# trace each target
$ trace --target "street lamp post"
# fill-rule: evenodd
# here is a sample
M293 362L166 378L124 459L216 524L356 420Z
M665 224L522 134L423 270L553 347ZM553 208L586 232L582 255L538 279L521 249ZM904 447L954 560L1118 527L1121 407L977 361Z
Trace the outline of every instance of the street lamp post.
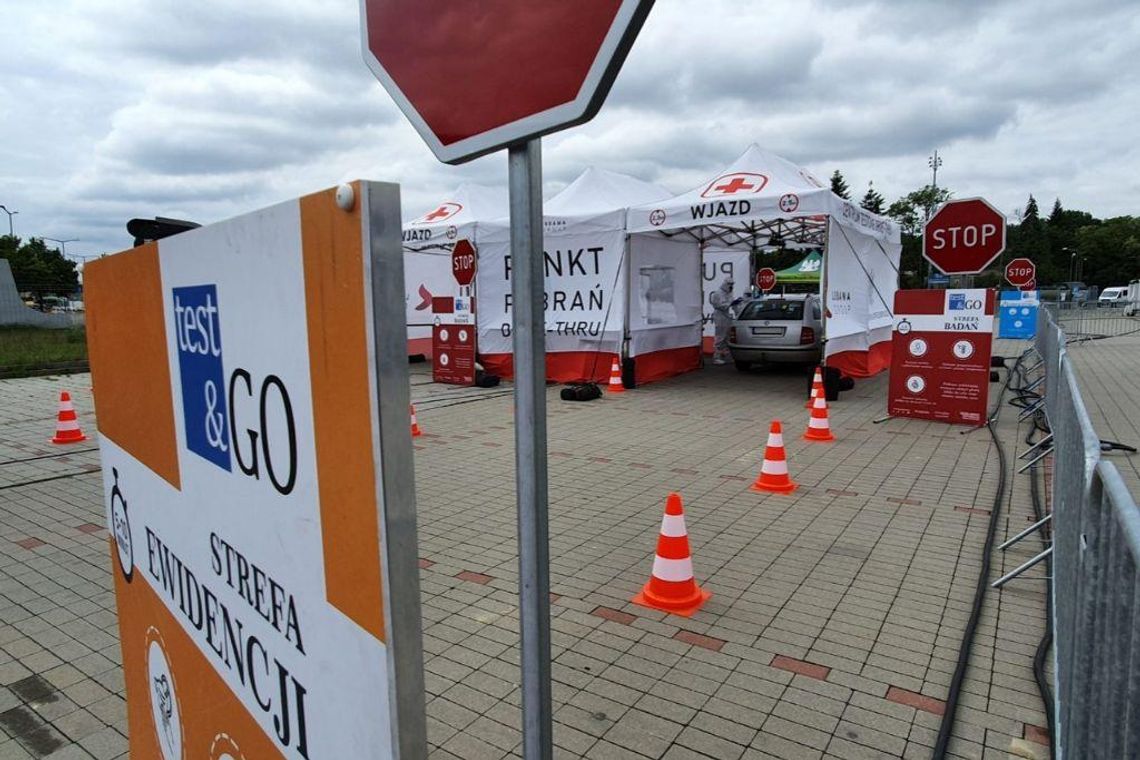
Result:
M2 210L8 215L9 223L9 236L14 238L13 223L12 217L20 212L18 211L12 211L8 210L6 206L0 204L0 210Z
M62 248L62 254L65 258L67 257L66 248L66 244L70 242L78 242L80 239L58 239L44 236L42 239L58 243Z

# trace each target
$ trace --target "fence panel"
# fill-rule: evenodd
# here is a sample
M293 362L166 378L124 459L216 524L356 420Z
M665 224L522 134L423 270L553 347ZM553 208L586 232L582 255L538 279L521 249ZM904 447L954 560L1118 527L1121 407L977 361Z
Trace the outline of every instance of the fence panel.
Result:
M1051 313L1043 313L1039 321L1036 346L1046 367L1046 407L1055 443L1053 469L1054 606L1056 695L1054 744L1057 760L1140 758L1140 519L1140 512L1112 463L1101 460L1099 441L1089 418L1064 346L1068 335L1060 329Z

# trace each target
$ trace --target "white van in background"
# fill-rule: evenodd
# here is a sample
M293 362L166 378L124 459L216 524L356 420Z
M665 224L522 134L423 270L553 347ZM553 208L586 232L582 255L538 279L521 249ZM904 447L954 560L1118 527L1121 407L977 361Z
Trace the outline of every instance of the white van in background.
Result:
M1099 296L1098 301L1098 306L1116 306L1127 301L1128 286L1116 286L1114 287L1108 287L1103 290Z

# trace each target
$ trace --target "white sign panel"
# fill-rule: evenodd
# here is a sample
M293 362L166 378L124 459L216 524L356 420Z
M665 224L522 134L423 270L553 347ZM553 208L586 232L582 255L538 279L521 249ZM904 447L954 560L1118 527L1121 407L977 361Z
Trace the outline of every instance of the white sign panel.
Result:
M399 220L396 186L357 183L351 209L340 208L330 190L93 262L86 271L91 351L109 524L114 538L115 574L133 756L169 760L188 758L393 758L422 742L423 706L418 596L407 593L404 580L416 571L410 439L407 424L379 423L378 407L408 408L399 232L372 239L371 220ZM384 302L373 301L373 266L386 289ZM411 513L412 534L386 521Z

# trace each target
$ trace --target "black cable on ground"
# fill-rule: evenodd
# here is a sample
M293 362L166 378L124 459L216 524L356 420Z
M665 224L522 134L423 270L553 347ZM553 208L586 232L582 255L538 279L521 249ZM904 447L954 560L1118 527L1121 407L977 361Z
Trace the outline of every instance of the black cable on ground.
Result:
M1045 631L1035 652L1033 665L1034 675L1043 704L1050 738L1050 757L1052 757L1052 742L1056 736L1054 722L1054 702L1052 690L1048 682L1046 670L1046 660L1053 641L1053 559L1050 555L1045 560L1046 602L1045 617ZM1037 477L1038 464L1034 463L1029 469L1031 498L1034 512L1035 522L1039 522L1045 517ZM1052 525L1044 525L1038 530L1043 550L1048 548ZM1033 444L1034 434L1041 426L1035 415L1034 423L1024 441L1028 444Z
M979 574L970 616L961 642L956 666L949 689L937 739L932 756L933 760L943 760L946 755L955 719L956 711L985 597L989 586L989 576L992 551L996 535L1001 506L1006 491L1006 455L994 425L1002 407L1005 394L1015 374L1019 371L1023 359L1019 358L1012 369L1007 369L1007 376L986 425L989 431L998 454L999 464L999 478L987 531Z

